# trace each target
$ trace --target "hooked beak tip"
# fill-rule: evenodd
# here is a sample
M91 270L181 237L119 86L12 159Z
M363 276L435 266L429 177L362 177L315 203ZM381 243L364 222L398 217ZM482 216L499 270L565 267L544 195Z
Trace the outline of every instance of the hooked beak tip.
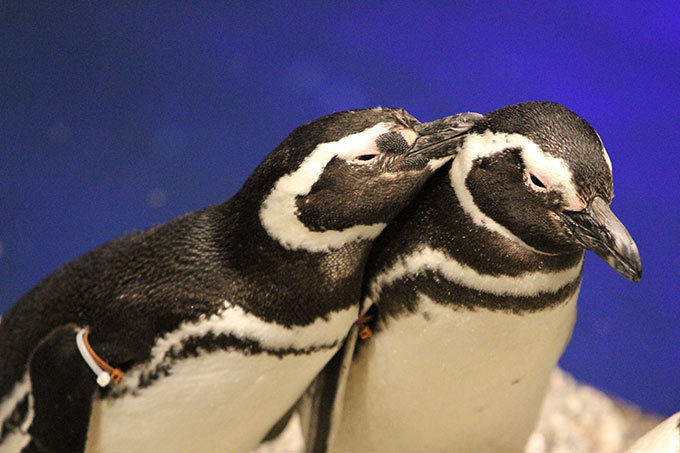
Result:
M640 282L642 275L642 266L640 257L636 249L635 253L626 254L622 257L617 257L612 254L607 256L605 260L613 269L626 278L634 282Z
M637 247L629 232L610 209L608 203L597 196L584 211L566 213L566 220L572 231L574 239L585 248L592 251L598 255L620 274L626 278L636 282L640 280L642 275L642 267L640 255Z

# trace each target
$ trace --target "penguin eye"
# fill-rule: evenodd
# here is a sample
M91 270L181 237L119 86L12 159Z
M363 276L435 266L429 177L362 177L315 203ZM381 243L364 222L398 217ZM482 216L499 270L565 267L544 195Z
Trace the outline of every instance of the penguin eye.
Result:
M544 190L547 188L545 184L535 175L530 173L529 175L529 179L532 185L539 189L543 189Z
M367 153L365 154L361 154L353 158L355 159L352 160L359 162L367 162L372 160L376 158L379 154L377 153Z

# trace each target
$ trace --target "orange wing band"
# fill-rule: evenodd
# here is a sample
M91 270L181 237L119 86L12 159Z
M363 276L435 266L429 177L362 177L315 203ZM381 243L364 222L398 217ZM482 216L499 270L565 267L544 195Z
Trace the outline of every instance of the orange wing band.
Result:
M83 337L83 342L89 353L100 368L109 373L112 382L115 384L119 383L124 376L124 372L118 368L114 368L107 363L102 359L96 353L92 348L88 340L89 330L85 330Z
M367 340L373 336L372 329L366 324L373 319L373 315L364 315L360 316L356 322L359 327L360 327L359 336L362 340Z

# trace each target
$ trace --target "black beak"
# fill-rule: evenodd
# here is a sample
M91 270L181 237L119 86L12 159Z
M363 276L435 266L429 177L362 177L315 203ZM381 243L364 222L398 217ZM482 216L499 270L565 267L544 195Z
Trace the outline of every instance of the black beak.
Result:
M562 216L565 221L570 228L573 238L585 248L594 252L607 262L612 268L625 277L636 282L641 279L642 266L638 248L627 230L613 213L606 202L601 197L596 197L587 208L581 211L565 211Z
M415 130L419 135L418 137L405 157L410 160L415 159L429 160L447 157L454 155L457 149L457 144L464 135L482 116L481 114L469 112L455 115L443 118L427 123L420 124Z

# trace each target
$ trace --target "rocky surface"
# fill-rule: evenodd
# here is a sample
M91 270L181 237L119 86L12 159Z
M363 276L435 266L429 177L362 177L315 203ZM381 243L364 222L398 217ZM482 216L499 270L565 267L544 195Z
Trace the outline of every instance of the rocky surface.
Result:
M594 453L615 453L622 452L636 440L662 421L662 417L645 413L633 405L611 397L591 386L580 383L567 373L558 369L553 373L537 427L527 443L526 453L564 453L571 452Z

